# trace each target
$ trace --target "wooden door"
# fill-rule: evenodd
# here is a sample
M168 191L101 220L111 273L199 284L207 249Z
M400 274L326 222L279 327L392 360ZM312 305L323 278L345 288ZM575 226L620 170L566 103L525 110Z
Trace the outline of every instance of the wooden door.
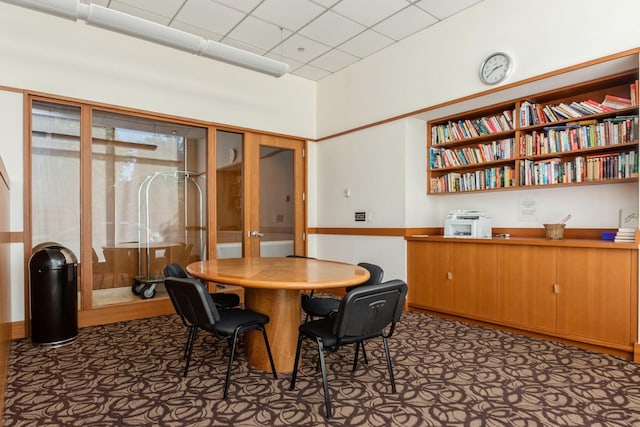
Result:
M597 343L618 344L627 348L633 345L635 339L636 299L631 292L636 292L637 276L637 261L632 250L617 250L594 248L558 248L557 279L558 286L557 301L557 331L568 337ZM630 323L634 318L634 326Z
M452 310L453 294L453 284L450 278L449 260L453 244L440 242L425 242L409 241L407 265L409 266L408 276L409 294L409 303L417 307L439 311L448 311Z
M452 244L452 254L450 262L451 276L454 287L454 310L459 314L479 319L492 320L496 319L497 286L496 288L497 254L496 244L464 243L458 244Z
M498 263L499 267L498 282L498 320L508 325L545 332L555 332L556 326L556 297L554 293L554 287L556 276L556 248L532 246L501 245L498 249Z

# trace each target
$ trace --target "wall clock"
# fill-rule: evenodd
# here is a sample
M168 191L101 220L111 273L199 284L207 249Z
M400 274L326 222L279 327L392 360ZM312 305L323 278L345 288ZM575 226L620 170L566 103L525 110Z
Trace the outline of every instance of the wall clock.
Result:
M496 52L487 57L480 67L480 78L483 83L490 85L496 84L504 80L508 76L511 71L512 65L512 61L508 54L500 52Z
M233 163L237 158L237 151L234 149L232 148L228 150L227 154L227 158L229 163Z

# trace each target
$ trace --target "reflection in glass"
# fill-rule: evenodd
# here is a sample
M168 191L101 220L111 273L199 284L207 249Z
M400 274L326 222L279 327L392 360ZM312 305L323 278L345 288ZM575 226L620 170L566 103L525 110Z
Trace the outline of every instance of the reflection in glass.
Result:
M34 247L47 242L56 243L70 249L80 261L80 108L71 106L53 104L34 100L32 107L31 201L32 205L31 218L32 242Z
M260 146L260 230L264 236L260 238L260 256L265 257L277 257L289 255L294 253L294 202L293 198L294 192L294 151L275 147Z
M221 131L216 131L216 155L217 163L216 168L217 238L216 253L217 258L231 258L242 257L242 240L244 199L243 194L243 134Z
M176 262L184 266L193 261L201 259L205 256L206 186L206 129L102 111L94 111L92 119L92 242L95 249L93 289L127 288L138 293L148 289L154 292L144 293L144 297L153 296L163 277L162 270L166 264ZM94 305L102 304L94 298Z

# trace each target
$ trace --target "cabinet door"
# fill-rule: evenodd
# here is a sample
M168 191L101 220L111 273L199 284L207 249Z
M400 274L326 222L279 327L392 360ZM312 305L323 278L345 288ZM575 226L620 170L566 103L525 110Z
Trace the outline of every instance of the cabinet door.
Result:
M550 332L555 332L556 324L556 297L554 293L554 286L556 278L556 248L548 247L505 245L498 248L498 263L499 267L498 284L498 312L499 320L505 324L524 328Z
M447 311L451 310L453 290L452 284L448 277L450 276L449 261L452 243L439 242L425 242L409 241L407 247L408 255L407 259L408 269L409 303L425 309L442 310Z
M590 248L558 248L558 259L557 272L558 292L557 297L558 307L557 326L559 332L569 337L586 338L593 342L602 342L627 346L633 345L634 340L631 322L632 317L632 288L635 292L636 279L632 277L637 275L637 261L633 259L634 251Z
M497 267L497 245L480 243L462 243L452 244L451 250L452 256L450 262L451 279L454 289L454 296L453 309L457 313L479 319L496 320L497 289L496 285Z

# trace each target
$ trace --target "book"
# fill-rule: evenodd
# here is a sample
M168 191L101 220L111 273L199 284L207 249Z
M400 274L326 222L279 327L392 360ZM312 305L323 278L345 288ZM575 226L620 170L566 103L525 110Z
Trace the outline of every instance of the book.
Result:
M621 109L630 107L632 104L631 99L612 95L605 95L605 97L601 104L615 109Z

